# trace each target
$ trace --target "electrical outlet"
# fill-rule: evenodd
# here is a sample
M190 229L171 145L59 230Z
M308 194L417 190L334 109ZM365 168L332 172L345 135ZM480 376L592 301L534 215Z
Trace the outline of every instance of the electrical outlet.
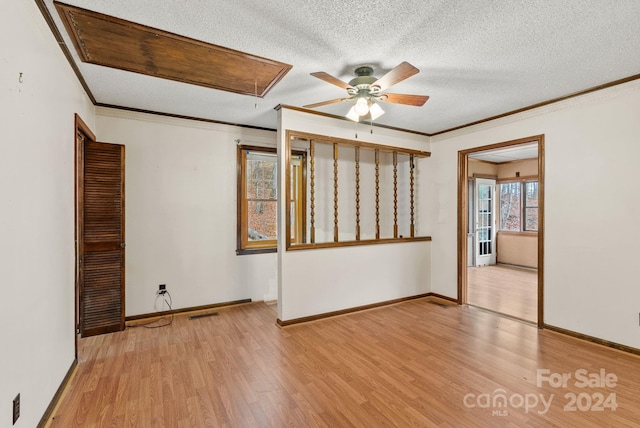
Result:
M165 294L166 292L166 284L159 284L158 294Z
M18 395L14 398L13 403L13 424L15 425L16 422L20 416L20 393L18 393Z

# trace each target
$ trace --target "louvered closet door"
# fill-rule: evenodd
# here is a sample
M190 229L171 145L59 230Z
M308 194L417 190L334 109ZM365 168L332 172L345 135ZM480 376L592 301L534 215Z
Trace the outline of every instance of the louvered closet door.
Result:
M80 290L80 332L83 337L117 331L124 329L124 171L124 146L86 141L84 148L83 231L82 279Z

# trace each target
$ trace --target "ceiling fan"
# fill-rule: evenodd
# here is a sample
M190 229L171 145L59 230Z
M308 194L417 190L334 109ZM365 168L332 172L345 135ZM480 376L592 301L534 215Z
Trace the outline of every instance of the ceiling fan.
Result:
M315 72L310 74L313 76L346 90L349 96L302 106L306 108L313 108L345 101L355 101L354 105L347 113L346 117L357 122L363 119L374 120L384 114L384 110L376 102L385 102L417 106L423 106L430 96L407 94L383 93L389 87L419 73L419 69L407 62L403 62L380 78L373 76L373 68L369 66L360 66L355 69L356 77L347 83L324 72Z

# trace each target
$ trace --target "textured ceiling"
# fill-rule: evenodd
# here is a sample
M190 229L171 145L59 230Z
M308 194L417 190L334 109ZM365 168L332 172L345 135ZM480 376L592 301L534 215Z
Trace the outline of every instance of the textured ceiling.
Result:
M640 74L640 0L499 1L444 1L422 0L386 1L318 0L311 2L284 0L236 0L232 1L188 0L70 0L66 3L218 45L290 64L294 67L263 99L143 75L81 62L51 0L44 1L97 103L276 129L277 117L274 107L280 104L299 106L344 96L344 91L311 76L310 72L323 71L349 82L357 65L372 65L378 77L405 60L420 69L420 73L392 87L391 92L429 95L430 99L423 107L383 104L386 113L375 122L382 124L430 134ZM339 103L316 109L329 114L345 115L351 105Z

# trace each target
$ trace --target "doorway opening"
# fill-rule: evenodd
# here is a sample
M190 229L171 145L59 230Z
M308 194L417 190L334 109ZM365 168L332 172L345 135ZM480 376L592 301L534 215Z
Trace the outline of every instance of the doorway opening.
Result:
M543 314L544 188L544 135L530 137L459 151L458 216L458 302L478 307L542 326L544 322Z

